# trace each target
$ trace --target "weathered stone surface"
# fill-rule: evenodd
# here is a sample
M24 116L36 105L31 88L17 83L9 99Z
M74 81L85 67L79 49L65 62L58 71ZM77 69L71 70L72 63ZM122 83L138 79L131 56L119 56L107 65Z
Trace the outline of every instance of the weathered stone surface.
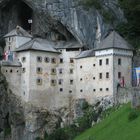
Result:
M105 23L105 22L102 16L98 10L93 7L91 9L87 10L81 6L79 2L81 0L28 0L0 0L0 34L2 35L6 33L12 29L18 24L21 24L21 20L18 14L19 13L19 9L22 9L22 4L25 3L30 7L33 13L33 25L32 29L34 34L40 35L45 37L49 37L53 34L59 34L60 36L65 38L66 40L77 39L81 44L86 45L90 47L94 47L94 45L96 38L96 34L97 28L99 28L100 28L102 37L112 28L112 24L111 26L110 23ZM122 10L118 7L117 0L100 0L102 7L113 14L115 17L115 25L119 23L120 22L125 21ZM99 27L98 27L97 22L97 17L99 20ZM24 2L20 4L20 1Z

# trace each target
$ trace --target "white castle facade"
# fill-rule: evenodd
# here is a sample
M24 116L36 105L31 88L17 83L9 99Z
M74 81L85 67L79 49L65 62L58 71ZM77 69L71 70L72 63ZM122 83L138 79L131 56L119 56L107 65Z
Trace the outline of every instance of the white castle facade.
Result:
M5 60L1 61L1 72L5 75L8 82L10 88L16 95L21 97L24 101L48 108L48 109L59 108L63 106L67 106L70 99L86 99L90 104L94 103L96 99L100 98L104 98L106 96L115 96L117 92L117 87L121 84L124 86L131 86L131 75L132 63L133 51L130 45L119 35L114 31L109 34L99 45L97 48L91 50L87 50L77 42L69 42L59 41L55 42L46 40L47 39L34 38L24 30L20 27L18 27L9 33L4 37L6 42L5 52ZM6 52L10 52L11 56L6 54Z

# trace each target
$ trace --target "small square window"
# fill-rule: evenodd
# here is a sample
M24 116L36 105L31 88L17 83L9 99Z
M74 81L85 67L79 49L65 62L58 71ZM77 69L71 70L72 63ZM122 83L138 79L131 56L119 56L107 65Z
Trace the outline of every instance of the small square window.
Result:
M106 91L109 91L109 88L106 88Z
M94 67L97 65L93 64L93 68Z
M63 79L59 79L58 84L61 85L63 84Z
M97 89L93 89L93 92L97 91L95 90Z
M102 59L99 60L99 64L101 67L102 63Z
M54 80L51 80L51 86L56 86L56 80L52 79Z
M51 74L54 75L56 74L56 69L52 68L54 69L51 69Z
M63 92L63 88L60 88L60 92Z
M14 71L11 69L10 72L11 73Z
M121 72L118 72L118 77L120 80L121 76Z
M37 62L42 62L42 57L40 56L37 57Z
M47 64L48 63L50 62L50 58L49 57L45 57L44 60Z
M80 78L80 82L81 81L84 79Z
M82 69L82 66L80 66L80 69Z
M42 74L42 70L43 71L41 67L37 67L36 71L38 75L39 74Z
M60 63L63 63L63 58L60 58Z
M107 57L106 61L106 65L109 65L109 59Z
M73 74L73 69L70 69L70 74Z
M70 85L73 85L73 80L70 80Z
M59 69L59 74L62 74L63 73L63 69L61 69L63 68Z
M25 62L26 61L26 57L22 57L22 62Z
M70 63L74 63L74 59L72 58L70 58Z
M83 92L82 88L80 91L81 92Z
M102 91L102 88L100 88L100 91Z
M106 73L106 78L109 78L109 72Z
M26 71L26 69L24 68L22 68L22 73L25 73Z
M40 78L39 77L36 81L37 85L42 85L42 79Z
M95 77L93 77L93 80L95 80Z
M72 90L69 90L69 93L72 93Z
M121 65L121 58L119 58L118 61L118 65Z
M52 58L51 61L54 65L56 62L56 58Z
M99 73L99 79L102 79L102 73Z

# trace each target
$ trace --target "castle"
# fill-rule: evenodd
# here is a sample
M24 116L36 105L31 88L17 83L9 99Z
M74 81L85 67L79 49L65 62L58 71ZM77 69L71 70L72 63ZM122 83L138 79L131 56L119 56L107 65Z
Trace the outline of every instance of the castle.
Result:
M133 49L117 32L113 31L107 36L101 42L95 49L86 50L84 46L75 41L68 42L64 41L50 41L45 39L37 38L33 38L30 34L20 27L18 27L6 35L4 36L6 43L4 54L4 59L1 63L1 72L5 75L9 85L9 87L16 95L21 97L24 101L28 102L51 109L54 108L59 108L63 106L68 105L70 99L86 99L90 104L94 103L97 98L103 98L106 96L116 96L118 86L131 86Z

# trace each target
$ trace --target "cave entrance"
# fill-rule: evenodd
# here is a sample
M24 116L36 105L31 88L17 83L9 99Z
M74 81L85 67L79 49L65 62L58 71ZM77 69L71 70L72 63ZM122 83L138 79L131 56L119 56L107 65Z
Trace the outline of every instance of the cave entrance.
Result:
M18 3L18 12L17 10L18 14L19 25L26 30L30 32L32 29L32 25L33 15L33 11L28 5L21 1Z

